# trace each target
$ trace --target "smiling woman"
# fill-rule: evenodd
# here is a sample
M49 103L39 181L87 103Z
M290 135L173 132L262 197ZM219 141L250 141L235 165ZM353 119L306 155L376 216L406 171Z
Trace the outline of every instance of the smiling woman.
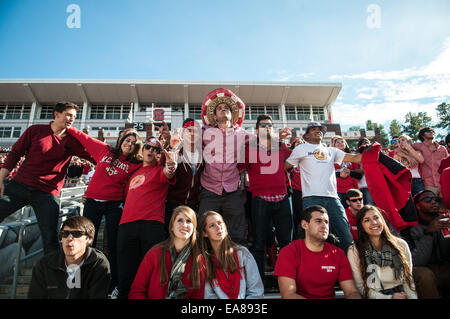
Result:
M366 205L356 214L356 220L358 231L358 238L355 244L350 247L347 254L352 270L356 285L362 295L371 299L417 299L412 273L412 262L411 253L407 244L404 240L393 235L390 231L386 223L382 214L377 207L370 205Z

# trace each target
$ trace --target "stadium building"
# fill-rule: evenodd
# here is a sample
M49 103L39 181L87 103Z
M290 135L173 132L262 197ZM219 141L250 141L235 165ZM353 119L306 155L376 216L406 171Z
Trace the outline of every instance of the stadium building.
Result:
M119 131L127 127L133 126L140 132L141 138L153 134L154 127L152 123L158 126L164 121L172 128L180 128L185 118L190 117L201 122L201 105L207 94L215 88L226 87L238 95L246 105L243 127L253 133L257 117L262 114L271 114L275 129L289 127L294 130L294 135L298 136L303 133L307 123L311 121L319 121L329 128L324 140L328 140L335 135L343 135L347 138L358 138L362 135L372 136L373 132L353 132L349 134L342 132L339 124L333 123L332 106L342 88L341 83L264 82L227 82L181 81L127 80L15 79L0 80L0 146L7 147L12 145L28 126L33 124L48 123L53 119L53 108L57 101L71 101L81 106L74 125L94 137L103 136L108 144L113 144L118 136Z

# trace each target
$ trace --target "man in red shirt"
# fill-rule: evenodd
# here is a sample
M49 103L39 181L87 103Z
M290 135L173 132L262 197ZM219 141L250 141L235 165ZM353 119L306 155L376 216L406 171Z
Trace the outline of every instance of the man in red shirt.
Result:
M345 211L350 227L350 231L355 242L358 239L356 221L356 215L359 210L363 207L363 193L358 189L349 189L346 193L346 202L348 206Z
M270 229L268 226L272 220L276 230L276 237L281 248L287 245L291 242L293 233L292 216L286 184L286 179L284 165L285 160L289 157L292 152L286 145L279 140L274 138L272 118L268 114L258 116L256 124L256 130L257 136L254 136L246 148L246 162L248 166L249 184L249 190L252 195L251 213L252 223L253 244L251 250L257 264L261 277L264 278L264 249Z
M0 172L0 222L13 213L24 206L31 205L38 221L43 242L44 252L46 254L59 248L58 234L57 230L59 211L58 197L61 191L69 164L73 155L93 161L80 143L66 131L75 121L78 105L68 102L58 102L54 108L54 120L48 124L39 124L30 126L20 137L12 147ZM11 181L6 186L3 181L20 160L23 155L25 159Z
M273 276L277 276L281 295L283 299L331 299L335 297L334 286L338 281L346 299L360 299L361 297L356 287L349 262L344 252L339 248L326 242L329 232L329 218L326 209L316 204L305 209L301 224L305 232L305 239L298 239L282 249L278 257Z
M126 299L140 264L148 250L156 244L166 239L167 235L164 224L165 202L169 186L175 184L175 173L177 166L177 150L173 153L163 150L159 141L155 138L151 137L144 142L142 153L143 157L143 166L131 176L126 188L126 197L118 232L117 246L119 287L118 299ZM160 165L157 158L164 151L166 166Z

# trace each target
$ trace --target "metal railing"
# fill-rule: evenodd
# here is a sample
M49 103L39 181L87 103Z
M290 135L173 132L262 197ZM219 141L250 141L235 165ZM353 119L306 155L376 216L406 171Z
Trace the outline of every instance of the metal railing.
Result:
M39 249L34 252L27 255L22 258L21 259L23 238L25 229L28 227L38 224L36 216L31 217L23 219L24 211L27 206L24 206L21 210L21 215L20 219L16 223L20 224L18 235L18 245L16 257L14 263L14 270L12 286L11 293L11 299L15 299L17 290L17 282L20 269L20 264L25 261L43 252L44 250L43 248ZM82 197L88 185L83 185L83 186L63 188L59 197L59 211L61 212L62 207L62 201L64 200L80 198ZM70 211L71 212L64 213L60 213L58 217L58 222L63 218L68 216L80 214L80 212ZM80 190L79 193L64 196L64 193L70 191L72 192Z
M17 252L14 264L14 270L12 286L11 293L11 299L15 299L16 297L17 286L17 282L20 270L20 264L25 261L43 252L45 249L41 248L21 258L22 251L22 247L24 232L26 228L34 225L38 223L38 222L35 216L30 217L17 222L21 224L19 229L18 236L18 243ZM78 213L76 210L65 213L59 214L58 221L65 217L74 215L78 215L79 212Z

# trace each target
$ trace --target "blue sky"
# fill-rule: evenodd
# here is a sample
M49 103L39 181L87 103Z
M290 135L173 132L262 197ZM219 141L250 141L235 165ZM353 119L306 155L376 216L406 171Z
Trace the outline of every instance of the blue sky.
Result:
M393 118L403 121L406 112L427 111L436 121L435 106L444 101L450 101L450 0L420 1L415 0L365 1L242 0L238 1L174 0L157 1L151 0L33 0L0 0L0 78L141 79L171 80L332 82L342 82L343 88L333 108L333 119L344 126L361 125L368 119L388 126ZM65 12L71 3L80 7L80 28L68 28L67 21L74 12Z

